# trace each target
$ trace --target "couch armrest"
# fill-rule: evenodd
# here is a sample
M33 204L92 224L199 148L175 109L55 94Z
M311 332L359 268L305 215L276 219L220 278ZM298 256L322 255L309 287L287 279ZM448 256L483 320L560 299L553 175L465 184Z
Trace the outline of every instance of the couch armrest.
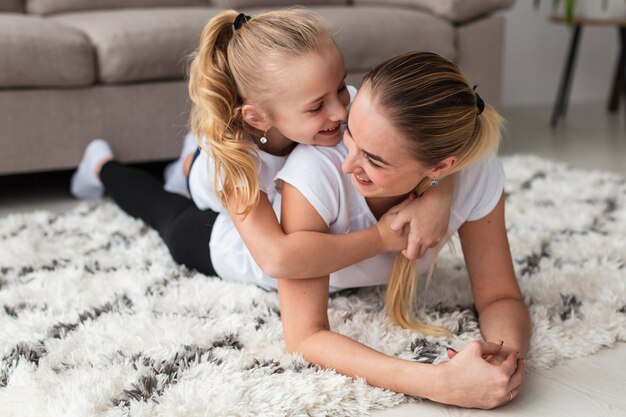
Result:
M509 8L513 4L515 0L354 0L354 4L381 5L385 5L407 7L412 7L426 11L444 19L457 23L467 21L483 15L487 15L496 11Z

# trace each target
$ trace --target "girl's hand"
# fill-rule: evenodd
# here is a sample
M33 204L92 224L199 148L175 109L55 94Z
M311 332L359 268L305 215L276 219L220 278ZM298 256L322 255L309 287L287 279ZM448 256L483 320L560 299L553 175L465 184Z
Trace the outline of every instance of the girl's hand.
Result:
M401 230L407 225L409 226L408 244L406 249L402 251L403 255L410 259L415 259L423 257L429 249L437 246L446 235L450 216L450 200L439 198L426 198L425 195L403 206L398 212L391 224L391 228L396 231Z
M442 374L435 391L431 399L439 402L470 408L490 409L506 404L519 394L525 375L523 360L518 360L515 352L508 354L503 361L483 359L485 356L495 358L503 347L499 344L484 342L472 342L452 357L450 361L439 364Z
M424 193L417 199L399 211L391 227L395 230L402 230L407 224L410 229L407 249L401 253L408 258L413 259L423 257L430 248L434 248L445 238L448 231L450 212L456 181L457 173L441 180L438 186L430 189Z
M397 231L391 228L391 225L397 217L398 213L415 199L414 195L410 195L405 201L391 208L379 219L376 225L377 230L381 238L385 252L399 252L405 250L407 247L408 236L409 232L408 227L400 227Z

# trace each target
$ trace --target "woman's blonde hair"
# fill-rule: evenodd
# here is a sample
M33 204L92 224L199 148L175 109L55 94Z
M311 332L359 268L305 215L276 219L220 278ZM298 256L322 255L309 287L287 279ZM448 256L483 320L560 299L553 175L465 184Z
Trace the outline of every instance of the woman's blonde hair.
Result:
M214 189L223 206L234 202L240 213L246 215L256 205L259 195L257 160L258 154L252 143L244 139L244 132L261 137L262 133L245 123L241 111L244 104L251 101L268 105L280 80L279 73L286 58L294 57L319 50L324 41L332 38L322 18L312 12L299 8L267 12L254 17L235 30L234 22L239 13L232 10L223 12L211 19L202 32L199 47L192 56L189 79L189 93L192 103L190 122L191 130L199 139L201 147L210 154L215 162Z
M485 103L481 114L478 96L456 65L436 54L412 52L398 56L379 65L365 75L362 88L368 90L372 101L402 136L408 139L409 151L424 167L434 167L450 156L456 156L457 162L438 179L451 175L470 165L488 154L497 152L501 138L502 118L491 106ZM423 324L415 319L415 310L418 282L417 263L397 254L388 284L385 301L389 313L394 321L403 327L419 331L425 334L437 336L449 335L449 330L442 327ZM441 243L434 251L434 256L427 274L426 288L431 278ZM416 192L419 196L429 188L430 178L425 178L417 185Z

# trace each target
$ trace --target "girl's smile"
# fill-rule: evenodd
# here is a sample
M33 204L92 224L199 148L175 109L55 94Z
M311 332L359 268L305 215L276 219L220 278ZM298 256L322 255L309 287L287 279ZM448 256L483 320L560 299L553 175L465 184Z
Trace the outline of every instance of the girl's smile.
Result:
M318 134L333 136L338 134L340 129L340 124L337 124L337 125L328 129L322 130L319 131Z

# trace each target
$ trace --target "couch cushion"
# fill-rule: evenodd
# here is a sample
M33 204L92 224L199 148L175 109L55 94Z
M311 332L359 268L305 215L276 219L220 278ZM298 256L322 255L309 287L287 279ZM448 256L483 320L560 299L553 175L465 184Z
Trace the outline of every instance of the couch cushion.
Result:
M23 4L23 0L1 0L0 3L0 12L14 12L19 13L23 12L24 8Z
M516 0L354 0L354 4L359 5L390 5L412 7L418 8L454 22L460 22L472 19L479 16L510 7Z
M208 0L26 0L26 10L30 13L43 15L71 11L78 11L102 9L133 8L158 7L169 7L200 6L207 5Z
M0 19L0 75L0 88L11 87L34 87L79 86L92 84L94 80L94 70L93 51L89 41L84 34L76 30L42 18L17 14L1 14Z
M217 7L237 9L243 7L254 7L262 3L263 7L283 7L301 5L305 6L316 5L327 5L331 4L344 5L348 4L352 0L265 0L261 1L257 0L212 0L211 4Z
M330 30L343 53L345 58L347 72L359 72L366 71L385 60L402 53L415 50L436 52L449 59L455 59L454 34L454 28L450 23L417 10L406 10L394 8L365 6L357 7L311 6L310 9L324 17L329 24ZM259 10L250 10L254 14Z
M77 29L85 33L95 48L98 66L98 79L104 83L113 83L163 79L181 79L186 73L188 55L197 48L201 32L206 23L222 9L204 7L171 9L165 8L143 9L132 9L92 12L83 12L55 15L49 19Z

